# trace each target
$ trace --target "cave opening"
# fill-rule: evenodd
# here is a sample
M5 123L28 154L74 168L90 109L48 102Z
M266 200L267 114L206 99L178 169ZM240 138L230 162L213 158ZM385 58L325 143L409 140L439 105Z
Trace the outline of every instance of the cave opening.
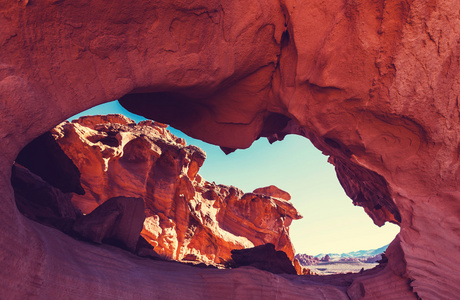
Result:
M309 140L299 136L287 136L284 141L268 145L267 139L259 139L249 148L226 155L217 147L189 137L174 128L168 127L169 131L181 139L185 139L188 145L194 145L204 149L207 154L206 161L202 166L198 166L200 177L212 182L213 188L225 184L235 186L247 193L264 186L275 185L291 194L291 202L304 218L293 222L288 232L299 258L312 273L320 275L354 272L375 267L379 258L374 249L384 251L387 245L393 240L399 229L396 225L387 223L383 228L376 227L360 207L354 207L338 182L333 166L326 163L327 158L312 145ZM101 232L94 233L91 226L95 224L104 228L107 221L116 219L126 208L113 203L110 209L77 226L80 231L76 234L74 223L70 220L88 214L98 206L93 203L83 203L80 209L73 211L71 207L58 202L49 204L49 198L63 199L69 204L73 196L83 196L85 192L76 175L80 172L62 156L51 164L52 158L45 156L56 149L43 149L44 160L32 162L27 160L31 157L26 148L19 156L13 169L13 187L25 190L24 194L16 195L19 210L25 215L53 227L58 227L64 232L80 239L88 240L88 230L91 237L97 236L96 242L108 243L132 251L138 251L139 243L133 245L132 232L119 232L114 235L129 236L130 242L122 242L112 236L101 239ZM82 116L99 114L122 113L137 122L146 122L144 118L130 113L122 108L116 100L93 108L74 116L70 120L75 120ZM95 134L87 137L91 143L99 143L108 147L104 151L118 146L121 140L112 130L105 130L106 135ZM141 169L138 163L142 161L145 154L138 149L143 142L137 139L129 143L135 150L127 159L130 165ZM45 182L49 182L58 189L49 190L40 186L31 187L28 181L33 174L27 174L22 165L26 165L30 172L39 174ZM208 263L216 258L202 256L198 253L187 253L181 257L183 261L202 262ZM177 153L166 159L159 162L166 177L171 170L172 161L181 155ZM168 251L160 251L147 254L158 259L174 259ZM131 199L135 209L128 212L142 217L142 210L136 201ZM148 225L161 227L162 219L155 215ZM34 143L53 138L50 134L46 134L31 142ZM197 226L193 225L185 235L195 235ZM38 197L40 204L29 202L30 197ZM109 156L102 151L102 156L97 158L103 160ZM68 175L63 177L53 176L53 172ZM211 199L213 191L206 190L206 195ZM250 245L240 240L238 246ZM65 218L48 218L59 214ZM207 233L203 235L210 239L214 238ZM223 260L218 262L224 265L228 262ZM49 165L61 169L56 171ZM116 198L117 194L111 194L111 198ZM129 224L130 228L140 226ZM86 236L82 238L81 232L85 232ZM197 167L190 165L189 170ZM129 195L134 199L137 195ZM153 241L156 236L150 236Z

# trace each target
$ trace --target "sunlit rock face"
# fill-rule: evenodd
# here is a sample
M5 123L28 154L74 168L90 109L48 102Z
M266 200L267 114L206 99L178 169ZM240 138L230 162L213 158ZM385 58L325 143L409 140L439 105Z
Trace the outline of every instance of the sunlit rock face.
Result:
M143 198L145 202L146 214L142 236L151 244L156 252L170 259L185 261L192 261L224 265L231 259L231 250L248 248L269 243L275 244L276 250L285 251L292 262L294 255L294 249L289 237L289 226L293 220L301 217L291 203L281 198L290 198L290 194L273 186L259 189L247 194L233 186L218 185L206 181L198 173L207 155L196 146L186 146L185 141L172 135L163 124L150 121L137 123L121 115L83 117L70 123L65 121L51 131L62 149L72 160L81 172L81 182L86 194L73 196L72 203L85 214L89 214L97 207L110 198L119 196ZM274 197L265 195L265 190L268 194L271 190Z
M459 180L459 78L460 2L447 0L379 1L224 1L119 1L110 5L101 1L7 1L0 5L0 43L2 51L0 67L0 166L1 174L0 239L1 254L0 283L4 296L45 295L66 298L73 287L83 297L83 287L107 295L119 295L133 286L129 266L159 279L154 286L134 276L147 287L140 294L147 297L162 292L185 294L181 288L167 288L173 280L150 268L134 268L138 265L128 258L100 250L82 251L84 247L27 220L16 209L10 183L11 165L23 146L70 116L100 103L119 98L126 108L159 121L172 124L191 135L221 146L226 150L248 147L258 136L267 136L272 142L290 133L305 135L335 163L342 185L355 203L364 207L377 225L389 220L400 225L401 231L385 271L353 283L352 298L393 299L397 290L378 286L379 282L394 283L401 298L456 299L460 291L460 256L450 254L459 252L460 205ZM219 294L227 287L228 295L242 295L233 288L238 277L229 272ZM97 261L102 257L119 259L105 261L111 268L103 264L81 265L80 261ZM197 298L213 295L213 289L200 290L188 296ZM289 287L302 294L288 283L264 286L265 290ZM195 288L203 284L205 277L196 275L191 281ZM341 289L335 298L347 297ZM316 298L333 298L318 292ZM303 287L310 297L313 290Z

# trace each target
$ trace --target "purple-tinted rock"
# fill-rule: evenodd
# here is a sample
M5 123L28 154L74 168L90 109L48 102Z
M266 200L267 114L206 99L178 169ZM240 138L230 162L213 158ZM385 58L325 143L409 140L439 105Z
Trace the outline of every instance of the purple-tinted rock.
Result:
M73 228L79 235L96 243L109 243L131 251L135 252L145 217L144 208L144 200L140 198L120 197L115 197L106 201L89 214L77 220Z

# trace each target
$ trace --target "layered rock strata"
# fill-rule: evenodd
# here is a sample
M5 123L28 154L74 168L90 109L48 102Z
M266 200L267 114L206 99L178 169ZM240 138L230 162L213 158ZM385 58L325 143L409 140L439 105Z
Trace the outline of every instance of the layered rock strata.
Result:
M276 291L284 291L279 297L348 298L342 290L330 287L295 283L244 270L215 273L177 268L166 271L160 263L142 266L133 258L81 244L24 218L16 208L10 180L13 162L23 147L70 116L101 103L119 99L129 109L182 129L190 135L221 146L227 151L248 147L258 136L267 136L273 142L292 132L307 137L335 163L343 185L356 204L364 206L377 225L389 220L400 225L401 231L393 251L389 251L387 268L363 280L354 279L352 298L391 299L395 298L456 299L460 293L460 261L459 250L460 181L459 138L460 124L458 97L460 93L459 76L460 2L447 0L375 1L296 1L292 0L226 1L117 1L108 6L106 1L3 1L0 5L0 151L0 247L1 254L0 287L5 298L41 297L47 298L132 296L134 291L141 297L151 298L165 293L172 297L186 294L191 299L227 294L239 298L244 295L273 296ZM188 283L173 284L181 271L187 275ZM252 287L253 294L246 294L234 287ZM216 289L208 287L210 277ZM269 282L260 293L263 280ZM82 261L99 262L82 265Z
M213 264L224 264L231 259L231 250L248 248L269 243L274 244L277 250L285 251L292 262L294 255L294 249L289 237L289 227L292 221L301 217L291 203L287 201L291 197L288 193L272 186L255 190L254 193L244 193L238 188L207 182L197 173L205 160L206 155L202 150L194 146L187 146L184 140L176 137L167 130L165 125L144 120L138 124L122 115L84 116L70 123L65 121L51 131L60 146L81 172L81 182L85 191L84 195L74 195L71 202L86 215L110 198L118 196L144 198L146 215L142 235L154 248L157 253L174 260L203 262ZM266 196L264 192L273 196Z

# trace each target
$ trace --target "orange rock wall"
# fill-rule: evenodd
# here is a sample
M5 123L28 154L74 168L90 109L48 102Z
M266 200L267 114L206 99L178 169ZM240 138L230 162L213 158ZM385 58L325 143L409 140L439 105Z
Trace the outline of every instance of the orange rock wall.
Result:
M132 258L80 244L23 218L16 209L10 184L11 166L20 149L33 139L76 113L103 102L118 99L129 109L180 128L191 135L222 146L227 150L248 147L257 136L267 136L273 141L288 133L303 134L337 164L343 184L354 201L364 206L377 224L389 220L400 224L399 253L388 256L390 263L385 272L363 281L352 298L384 299L418 297L424 299L457 298L459 291L459 253L459 181L459 60L460 4L456 1L439 0L383 1L227 1L170 1L164 2L126 1L114 3L63 0L4 2L0 4L0 126L1 248L0 289L11 298L40 295L44 297L65 298L70 294L84 297L83 287L122 297L121 289L135 277L129 270L160 279L153 284L142 276L136 284L149 283L139 294L149 296L162 292L181 294L181 288L166 288L175 280L159 269L140 267ZM228 286L243 286L238 275L249 278L243 271L222 273L223 283L213 283L237 298L240 292ZM212 295L214 289L197 290L204 278L191 271L188 296L195 298ZM402 289L379 288L375 283L384 278ZM312 287L307 284L295 292L312 295ZM333 298L316 290L317 298ZM334 298L347 297L341 289ZM283 281L282 291L293 285ZM82 265L83 261L98 262Z
M246 194L232 186L218 185L206 181L197 173L207 156L202 150L194 146L186 146L185 141L172 135L162 124L145 121L137 123L121 115L83 117L70 123L65 121L51 131L61 147L81 171L81 181L86 193L82 195L73 194L72 203L86 215L110 198L118 196L144 198L146 218L142 235L154 248L157 253L174 260L189 260L211 264L224 264L231 259L231 250L248 248L269 243L274 244L277 250L287 252L289 259L294 260L294 249L289 237L289 226L293 220L301 217L291 203L285 200L264 195L264 188ZM291 198L289 194L273 186L266 191Z

